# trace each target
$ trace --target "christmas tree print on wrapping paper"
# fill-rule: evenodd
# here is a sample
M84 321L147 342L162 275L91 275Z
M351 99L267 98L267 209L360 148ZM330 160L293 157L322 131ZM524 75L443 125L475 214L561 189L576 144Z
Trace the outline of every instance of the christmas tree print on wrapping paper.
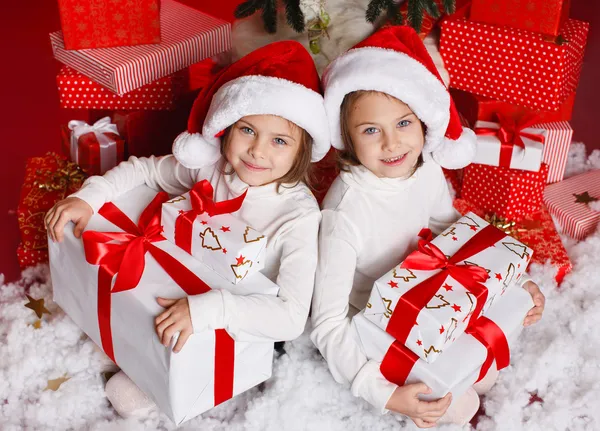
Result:
M405 340L400 340L420 357L428 362L434 362L437 356L464 332L476 310L477 300L475 295L469 291L450 275L446 275L440 287L417 315L413 326L404 330L407 335ZM473 265L483 268L487 274L487 280L481 283L487 288L487 299L482 312L486 312L496 295L501 295L511 283L520 278L521 274L517 268L525 268L532 254L530 249L510 237L503 237L497 232L493 237L492 244L456 265ZM366 317L382 329L390 333L388 326L397 317L391 318L401 297L440 270L418 270L410 268L402 268L400 264L376 281L364 313ZM484 230L494 229L484 220L474 214L468 214L432 241L448 258L455 255L470 239ZM410 324L404 320L403 326Z

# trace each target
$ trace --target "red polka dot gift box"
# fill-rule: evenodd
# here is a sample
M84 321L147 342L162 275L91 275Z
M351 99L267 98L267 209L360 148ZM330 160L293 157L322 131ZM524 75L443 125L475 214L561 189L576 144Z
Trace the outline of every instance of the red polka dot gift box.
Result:
M184 70L159 79L142 87L120 96L73 69L67 66L63 66L56 77L59 94L59 99L61 108L74 109L127 110L173 110L177 100L185 89L186 74Z
M47 246L44 246L44 248L38 249L30 249L26 247L21 243L17 248L17 256L18 260L21 270L25 270L23 269L34 266L40 263L48 263L48 253Z
M62 31L66 50L70 50L148 44L158 44L161 40L160 11L160 0L130 0L126 1L104 0L58 0Z
M468 165L464 170L462 190L461 197L487 213L493 213L501 217L516 221L520 221L524 217L540 210L549 167L542 162L539 172L528 171L478 164Z
M555 217L565 233L576 239L581 240L596 230L600 220L600 170L594 170L589 172L572 177L558 183L548 186L544 193L544 201L548 207L551 214Z
M568 18L570 6L570 0L472 0L470 18L472 21L496 25L504 25L529 31L557 36L561 28Z
M557 111L576 88L578 84L589 27L588 23L571 19L566 22L557 38L549 38L537 33L517 29L474 22L461 18L443 20L440 42L440 51L449 74L451 87L536 110Z

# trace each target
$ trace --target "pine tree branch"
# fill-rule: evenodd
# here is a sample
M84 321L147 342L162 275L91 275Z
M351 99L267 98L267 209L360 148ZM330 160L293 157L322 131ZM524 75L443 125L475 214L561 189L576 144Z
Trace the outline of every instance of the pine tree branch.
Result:
M264 25L265 30L269 33L275 33L277 29L277 19L276 0L263 0L262 13L262 18Z
M443 0L442 3L444 9L446 14L452 14L455 12L456 8L456 1L454 0Z
M387 10L387 14L388 18L393 25L399 25L403 24L404 19L400 11L400 5L395 2L392 0L388 6Z
M371 0L367 8L366 15L366 20L371 23L373 23L377 20L381 13L385 5L386 1L384 0Z
M296 32L301 33L305 30L305 26L304 15L300 7L300 0L285 0L286 14L286 18L288 23Z
M408 0L408 7L407 16L409 24L415 29L417 33L420 32L422 24L423 18L423 11L424 7L423 3L428 0Z
M235 18L239 19L248 17L255 13L259 9L258 3L254 0L247 0L237 6L234 12Z
M440 18L441 14L441 13L436 2L434 0L433 2L425 1L424 4L425 9L429 16L430 16L435 19L436 19Z

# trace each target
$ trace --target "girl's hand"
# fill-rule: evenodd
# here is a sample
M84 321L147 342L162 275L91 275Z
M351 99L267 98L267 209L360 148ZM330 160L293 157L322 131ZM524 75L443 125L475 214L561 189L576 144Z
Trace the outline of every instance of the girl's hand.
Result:
M537 323L542 317L543 312L545 307L545 297L541 291L538 285L532 281L527 281L523 286L524 289L529 292L535 305L528 313L525 319L523 324L525 327Z
M416 383L397 387L386 405L387 409L403 414L411 418L416 425L420 428L431 428L436 426L436 423L444 414L450 405L452 398L451 392L437 401L423 401L418 399L418 394L428 394L432 390L423 383Z
M179 299L168 299L158 297L157 301L160 306L168 309L155 318L155 324L156 332L162 344L167 347L170 345L172 337L177 332L181 332L173 350L176 354L180 351L193 331L188 301L187 297Z
M93 214L93 210L91 206L81 199L74 197L70 197L56 203L46 214L44 221L48 234L53 241L61 242L63 238L63 233L65 225L72 220L75 223L74 234L79 239L90 218Z

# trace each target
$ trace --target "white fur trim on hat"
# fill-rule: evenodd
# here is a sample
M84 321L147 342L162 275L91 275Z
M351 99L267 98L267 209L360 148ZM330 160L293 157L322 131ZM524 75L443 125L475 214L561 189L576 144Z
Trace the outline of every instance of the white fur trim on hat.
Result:
M464 167L471 163L475 156L477 140L476 135L470 128L463 128L461 135L458 140L452 140L448 138L444 138L444 143L431 153L433 158L440 166L449 169L459 169Z
M253 75L241 77L224 84L214 95L203 126L202 132L203 136L214 136L243 117L251 115L276 115L284 118L294 123L308 132L313 139L312 162L319 161L326 155L330 147L328 125L322 95L300 84L280 78Z
M196 169L211 165L217 162L221 156L220 149L220 139L215 137L211 138L207 138L198 133L191 134L186 131L181 133L175 140L172 149L173 154L178 161L184 166L190 169Z
M372 47L363 47L351 50L334 61L324 72L325 105L328 116L331 135L331 144L338 149L344 149L340 126L340 108L345 95L358 90L370 90L382 92L397 98L408 105L415 114L427 127L424 151L433 151L443 142L450 117L450 96L444 84L421 63L408 55L394 50Z

